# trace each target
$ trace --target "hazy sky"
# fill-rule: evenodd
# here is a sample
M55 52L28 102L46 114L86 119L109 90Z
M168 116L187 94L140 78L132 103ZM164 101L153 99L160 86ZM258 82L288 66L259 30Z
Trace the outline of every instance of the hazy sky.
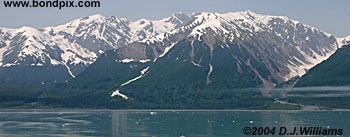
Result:
M102 6L101 8L72 8L59 10L54 8L4 8L3 3L4 0L0 0L0 27L17 28L23 26L31 26L40 28L48 26L55 26L69 21L78 18L98 13L104 15L110 16L123 17L133 20L142 18L153 19L158 19L169 16L173 13L178 12L183 12L189 14L200 11L221 12L230 12L246 10L250 10L258 13L274 15L284 15L308 25L314 26L327 32L334 34L339 37L350 35L350 0L101 0Z

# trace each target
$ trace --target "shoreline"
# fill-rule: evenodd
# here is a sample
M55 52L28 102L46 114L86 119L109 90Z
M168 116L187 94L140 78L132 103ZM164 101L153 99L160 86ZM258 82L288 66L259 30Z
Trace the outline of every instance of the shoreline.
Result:
M124 112L150 112L154 111L161 112L350 112L350 109L333 109L325 110L327 109L311 110L259 110L239 109L92 109L70 109L64 108L66 109L0 109L0 113L11 113L9 112L19 113L23 112L24 113L38 113L42 112L46 113L50 113L71 112L71 113L78 112L111 112L115 111Z

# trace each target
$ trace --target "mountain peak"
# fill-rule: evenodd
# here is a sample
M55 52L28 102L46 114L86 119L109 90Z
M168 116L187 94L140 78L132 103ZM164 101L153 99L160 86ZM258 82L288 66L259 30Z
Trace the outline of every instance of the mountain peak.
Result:
M257 14L250 11L244 11L240 12L235 12L221 13L201 12L192 14L193 17L194 15L195 20L193 25L197 26L191 34L193 35L197 35L198 33L199 37L205 29L209 28L214 31L216 32L218 31L223 32L227 34L238 31L243 28L252 30L251 31L251 32L255 32L261 30L261 25L260 27L258 23L268 24L266 22L262 22L262 19L267 16ZM229 30L225 27L225 26L229 26L233 29Z
M291 25L294 29L298 29L296 27L300 25L305 27L309 29L310 31L321 32L329 38L334 36L330 34L314 27L308 25L302 24L298 21L296 21L285 16L275 16L256 13L249 10L245 11L233 12L222 13L210 12L201 12L193 13L192 16L195 20L192 24L195 26L197 26L195 30L192 34L202 34L201 32L206 29L210 28L215 31L225 32L226 33L230 33L235 32L235 30L241 30L242 28L251 32L257 32L261 30L268 29L272 27L283 27L278 25L280 24ZM234 31L229 31L223 27L228 26L234 27ZM282 32L285 33L287 32Z
M177 13L173 13L172 16L178 16L176 17L181 16L189 16L183 12L175 12Z
M91 15L87 17L80 19L83 20L97 20L106 19L107 17L100 14L94 14L96 15Z
M190 16L182 12L179 12L172 14L172 16L168 18L175 18L182 21L183 20L189 20Z
M171 14L173 15L167 18L162 20L166 20L164 21L167 22L174 24L177 28L178 27L182 26L187 23L191 20L191 17L188 15L182 12L178 12L178 13Z
M25 26L22 27L14 31L16 33L14 34L23 33L21 34L28 37L33 36L39 37L43 35L43 33L39 30L33 27Z
M218 13L215 12L196 12L192 14L192 16L197 17L209 17Z
M109 22L107 21L111 22L115 21L119 23L119 22L126 21L126 19L124 18L120 18L113 16L106 16L99 14L94 14L96 15L91 15L80 19L80 21L87 23L100 22Z

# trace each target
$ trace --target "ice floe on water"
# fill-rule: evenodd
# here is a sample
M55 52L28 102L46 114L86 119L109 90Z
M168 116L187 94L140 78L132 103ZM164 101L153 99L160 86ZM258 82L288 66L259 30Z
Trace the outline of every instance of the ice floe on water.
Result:
M155 112L150 112L151 115L157 115L159 113Z

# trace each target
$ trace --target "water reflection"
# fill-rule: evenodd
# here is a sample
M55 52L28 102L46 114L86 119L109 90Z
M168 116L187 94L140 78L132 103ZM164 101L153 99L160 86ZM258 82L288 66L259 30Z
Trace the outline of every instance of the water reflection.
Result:
M93 110L89 111L64 112L4 112L0 112L0 137L25 136L31 136L35 137L40 136L72 136L76 137L85 136L140 137L158 136L177 137L183 136L198 137L207 136L216 137L246 137L242 133L242 129L247 126L251 127L254 126L260 127L261 126L278 127L285 126L289 128L304 126L317 126L326 127L343 128L345 133L350 130L349 120L350 112L310 112L288 111L226 111L222 112L206 111L162 111L154 113L146 111L97 111Z
M112 114L112 121L111 119L112 125L112 135L113 137L120 136L126 136L127 134L127 129L128 125L127 121L128 117L127 119L127 113L123 112L113 111Z

